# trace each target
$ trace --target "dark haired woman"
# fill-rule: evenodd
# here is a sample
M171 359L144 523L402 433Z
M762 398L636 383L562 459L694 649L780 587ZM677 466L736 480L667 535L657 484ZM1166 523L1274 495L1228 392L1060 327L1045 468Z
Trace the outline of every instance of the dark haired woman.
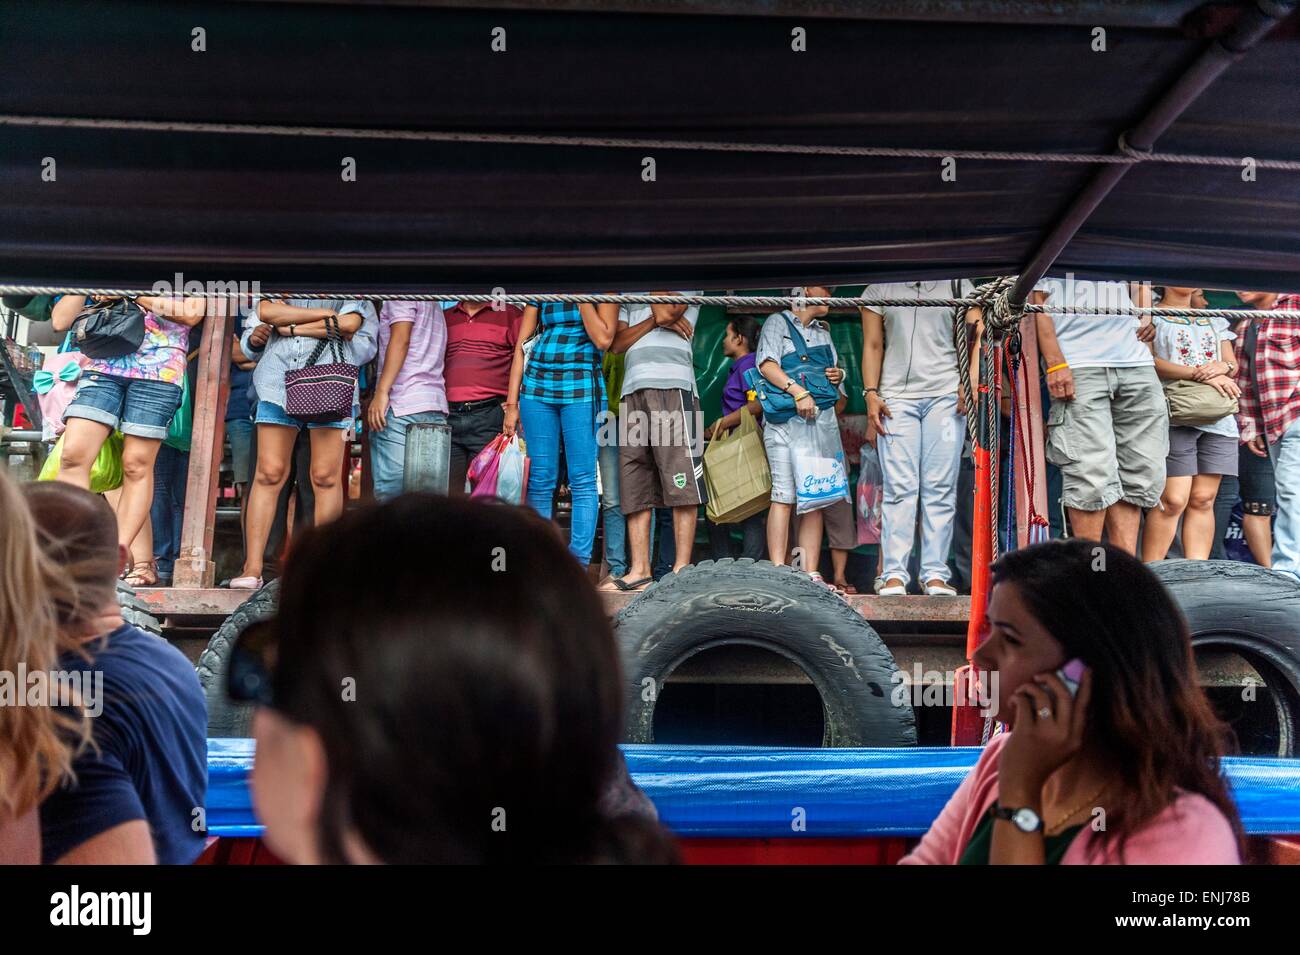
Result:
M1077 539L1043 544L1008 553L993 565L993 585L988 608L988 634L973 662L994 677L999 719L1009 724L1009 732L995 737L915 850L901 861L916 864L1240 864L1241 828L1219 765L1229 735L1198 686L1186 622L1160 581L1134 557L1112 546ZM1076 659L1085 666L1075 697L1056 671Z
M674 862L673 842L652 818L616 795L634 796L617 745L623 721L618 658L605 609L589 582L545 521L527 510L462 498L406 495L306 532L292 551L281 585L278 617L246 631L232 652L231 669L236 695L261 702L253 723L258 745L252 791L269 846L283 859L299 863ZM347 555L348 587L321 586L341 573L340 555ZM438 540L458 542L456 547L429 546Z
M754 316L734 316L728 323L721 343L724 356L733 360L720 398L722 415L705 430L705 437L710 439L720 431L727 431L739 425L742 411L747 409L756 420L761 417L761 403L747 391L744 374L756 364L755 354L761 329L761 322ZM766 557L766 521L768 513L766 509L738 523L743 536L740 551L735 553L731 536L731 525L718 525L706 519L714 559L738 556L758 560Z

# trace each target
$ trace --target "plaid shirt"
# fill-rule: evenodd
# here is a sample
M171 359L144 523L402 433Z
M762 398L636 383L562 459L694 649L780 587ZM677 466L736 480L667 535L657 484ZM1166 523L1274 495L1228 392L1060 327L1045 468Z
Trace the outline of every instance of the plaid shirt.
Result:
M528 357L520 392L520 396L555 404L570 404L598 402L603 406L606 401L602 367L602 354L588 336L577 305L545 304L538 306L541 331Z
M1239 334L1234 349L1239 371L1238 382L1242 390L1238 415L1241 441L1245 442L1262 433L1269 443L1276 443L1300 416L1300 295L1290 294L1279 297L1274 307L1277 311L1289 313L1260 321L1254 355L1246 354L1247 334Z

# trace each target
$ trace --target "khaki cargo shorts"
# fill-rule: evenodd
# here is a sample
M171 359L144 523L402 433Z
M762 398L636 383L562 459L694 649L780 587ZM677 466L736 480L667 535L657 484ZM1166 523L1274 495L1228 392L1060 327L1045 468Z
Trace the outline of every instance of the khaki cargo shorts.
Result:
M1047 422L1046 459L1060 468L1063 474L1062 505L1082 511L1099 511L1121 500L1145 509L1157 506L1165 483L1169 438L1168 412L1163 390L1153 366L1116 368L1087 368L1074 370L1075 399L1068 401L1053 400Z

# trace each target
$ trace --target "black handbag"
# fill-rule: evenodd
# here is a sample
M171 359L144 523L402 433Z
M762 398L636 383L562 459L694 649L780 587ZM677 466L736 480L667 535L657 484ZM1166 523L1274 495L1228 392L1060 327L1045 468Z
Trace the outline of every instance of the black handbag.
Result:
M306 367L285 372L286 413L300 420L313 423L328 423L351 417L359 373L359 366L345 361L342 349L342 338L336 318L332 315L325 318L326 338L322 339L309 358ZM327 345L331 347L335 361L316 365Z
M117 358L137 352L143 343L145 332L145 313L134 300L126 298L112 298L88 303L73 322L72 335L75 348L87 357L101 359Z

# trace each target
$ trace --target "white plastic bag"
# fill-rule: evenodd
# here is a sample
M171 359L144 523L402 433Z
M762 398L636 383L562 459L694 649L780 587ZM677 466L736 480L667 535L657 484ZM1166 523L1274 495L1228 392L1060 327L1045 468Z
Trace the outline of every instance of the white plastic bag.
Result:
M827 507L840 500L851 500L847 464L841 443L836 415L833 409L823 409L812 421L798 416L789 422L796 489L797 514Z
M519 505L525 501L529 466L524 441L517 435L511 435L500 451L497 478L496 496L507 503Z

